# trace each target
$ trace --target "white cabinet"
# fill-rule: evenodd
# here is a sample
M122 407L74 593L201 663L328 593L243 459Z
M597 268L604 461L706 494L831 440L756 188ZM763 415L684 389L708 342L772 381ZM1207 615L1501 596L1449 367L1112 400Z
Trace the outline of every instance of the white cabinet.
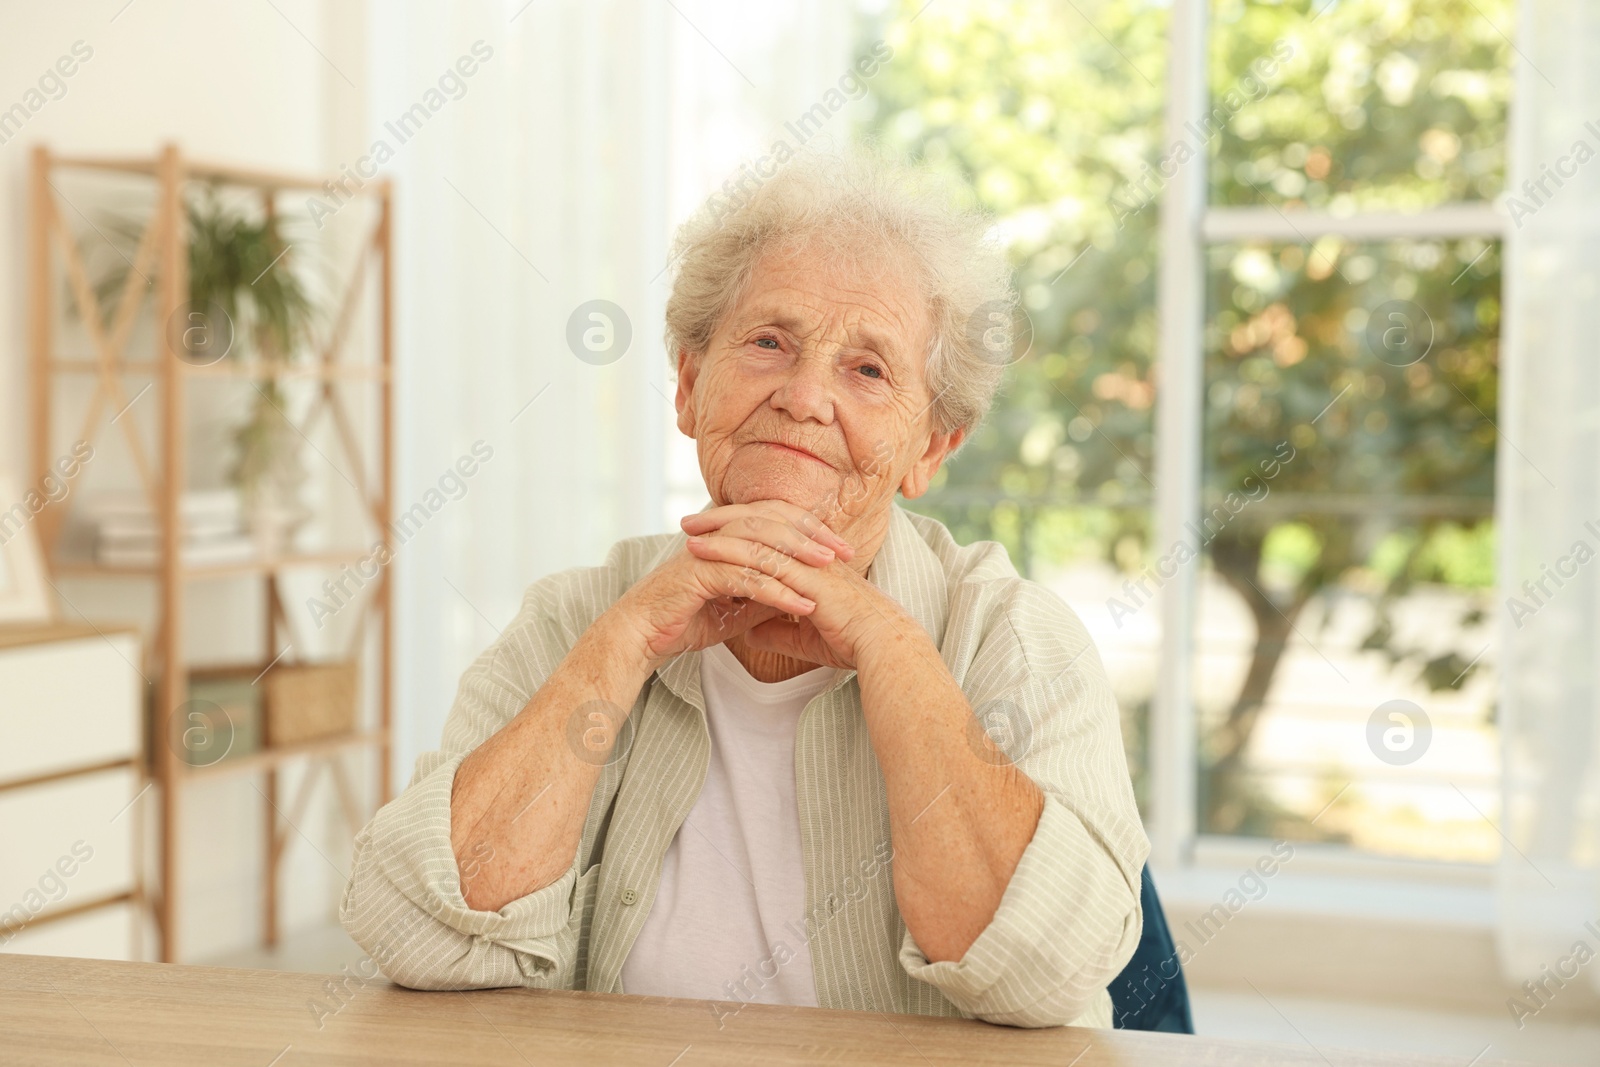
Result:
M122 959L136 959L141 890L138 869L140 811L135 803L145 785L142 770L143 680L136 668L141 655L137 635L126 630L59 624L24 628L0 626L0 951Z

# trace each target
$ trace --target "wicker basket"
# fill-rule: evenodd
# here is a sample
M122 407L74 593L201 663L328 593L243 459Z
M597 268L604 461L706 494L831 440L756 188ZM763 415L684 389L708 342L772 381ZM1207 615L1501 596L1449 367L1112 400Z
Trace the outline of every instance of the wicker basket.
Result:
M269 746L281 746L353 732L356 723L357 664L354 660L320 665L298 664L280 665L267 672L265 679L264 707L265 743Z

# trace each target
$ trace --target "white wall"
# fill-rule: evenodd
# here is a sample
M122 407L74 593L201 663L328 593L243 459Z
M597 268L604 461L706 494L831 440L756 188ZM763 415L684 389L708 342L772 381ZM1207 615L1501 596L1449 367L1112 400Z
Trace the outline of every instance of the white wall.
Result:
M329 14L321 0L208 3L149 0L43 4L6 0L0 7L0 111L20 101L41 75L80 41L93 53L66 82L65 94L44 104L0 149L0 468L29 481L30 391L26 320L31 281L26 275L28 156L39 142L61 153L152 155L165 140L198 157L292 170L321 171L329 155L329 138L362 98L307 41L307 36L326 52ZM185 812L183 953L190 960L249 943L259 926L259 829L264 823L261 797L246 779L197 787ZM329 862L297 837L286 872L284 920L287 926L325 921L339 880ZM249 656L255 649L205 640L219 612L237 612L253 590L223 585L198 589L190 604L189 632L211 654ZM112 586L75 582L62 588L87 610L138 616L149 602L135 581ZM317 847L341 867L346 861L330 842L321 814L303 821ZM102 420L96 455L108 459L119 447ZM358 86L363 76L357 56L339 63ZM70 222L83 226L70 208L63 208ZM253 598L246 617L260 617ZM156 806L140 801L148 817Z

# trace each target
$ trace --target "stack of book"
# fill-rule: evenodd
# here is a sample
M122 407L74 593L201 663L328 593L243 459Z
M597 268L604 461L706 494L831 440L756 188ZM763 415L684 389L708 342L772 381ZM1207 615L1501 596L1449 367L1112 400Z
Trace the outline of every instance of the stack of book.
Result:
M257 543L243 530L238 492L230 489L185 491L179 499L180 547L182 562L189 565L240 562L256 557ZM161 534L158 519L143 493L110 494L97 500L92 508L97 532L96 558L100 563L116 566L152 566L160 562Z

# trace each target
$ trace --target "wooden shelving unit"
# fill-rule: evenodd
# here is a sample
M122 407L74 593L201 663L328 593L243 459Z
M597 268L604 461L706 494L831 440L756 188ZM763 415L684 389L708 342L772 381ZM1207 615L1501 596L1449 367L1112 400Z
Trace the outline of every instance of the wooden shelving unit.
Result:
M371 614L378 617L376 723L351 734L272 748L198 767L180 758L168 742L172 718L188 698L190 679L209 670L191 663L182 639L183 595L190 583L227 578L258 578L264 583L266 640L261 661L236 668L245 677L273 669L283 634L294 635L278 579L289 568L336 568L365 558L379 539L392 555L392 442L393 438L391 188L386 180L368 182L355 195L373 200L376 220L362 242L327 338L310 361L280 366L236 359L199 367L169 351L166 322L185 305L188 294L185 191L194 181L253 191L272 215L279 193L323 194L326 177L293 175L206 163L186 158L170 143L152 158L97 158L55 155L41 145L32 153L30 271L33 281L30 332L34 395L33 466L40 475L51 469L53 399L59 382L70 377L97 379L79 438L92 443L101 426L136 399L125 386L129 374L153 379L160 442L154 465L148 461L131 419L122 425L126 446L161 531L158 562L149 566L114 566L60 557L60 539L74 493L38 514L39 528L52 576L92 576L152 580L157 585L157 617L147 662L156 712L153 757L142 770L159 786L160 826L159 892L151 894L162 961L177 962L181 844L178 819L186 785L233 775L262 775L265 799L263 942L276 943L279 865L320 771L327 769L352 832L365 820L341 758L352 750L377 753L377 805L391 797L392 581L383 567L351 642L352 655L361 653ZM375 531L366 549L322 551L227 563L185 564L180 555L179 499L186 482L186 405L190 383L216 378L302 380L322 383L310 420L328 409L343 445L363 511ZM155 206L114 309L99 307L82 253L58 201L57 175L74 169L112 172L154 182ZM92 360L57 354L56 254L69 282L74 306L95 351ZM375 462L367 462L335 385L374 387L377 399ZM360 362L340 360L353 318L375 267L375 357ZM134 324L148 297L155 331L154 358L125 359ZM286 812L279 804L279 770L292 759L310 761ZM154 276L154 289L138 284L142 276Z

